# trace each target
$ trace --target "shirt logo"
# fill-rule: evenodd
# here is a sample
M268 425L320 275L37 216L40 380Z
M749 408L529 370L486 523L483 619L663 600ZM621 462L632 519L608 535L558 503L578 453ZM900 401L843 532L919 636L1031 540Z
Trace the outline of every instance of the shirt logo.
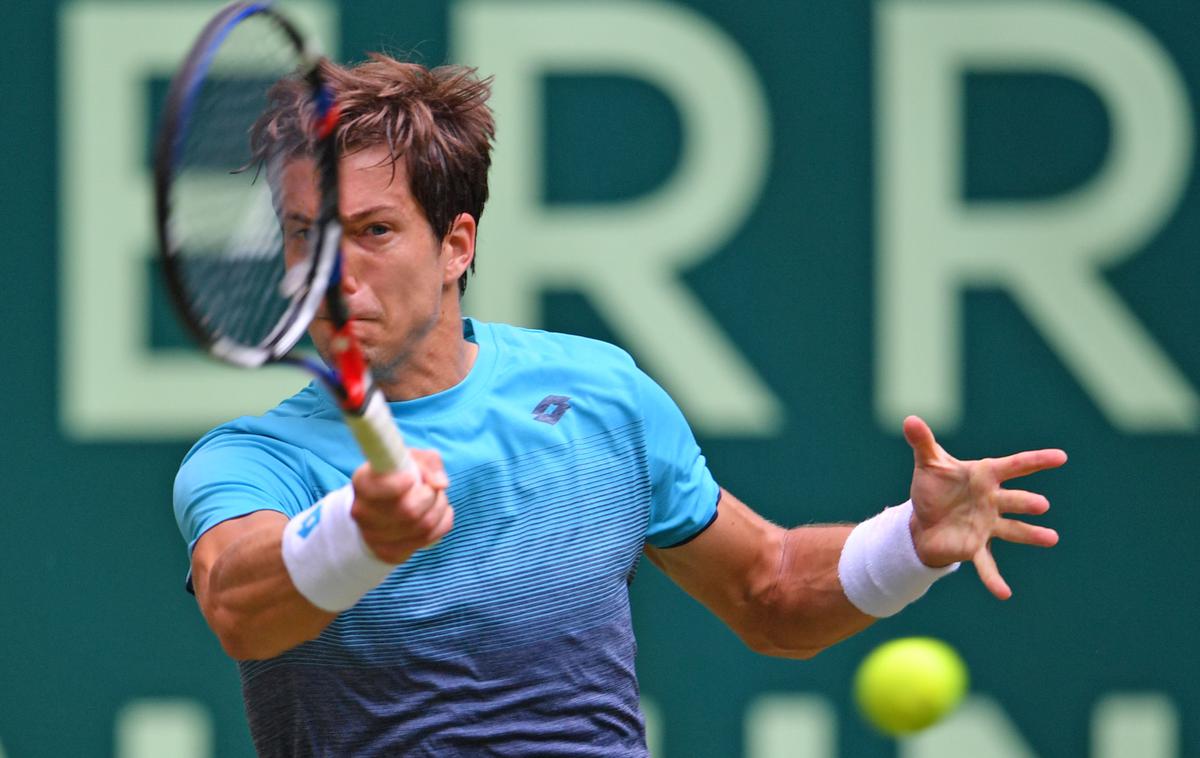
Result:
M532 411L534 420L552 425L557 423L570 407L569 397L558 395L547 395Z

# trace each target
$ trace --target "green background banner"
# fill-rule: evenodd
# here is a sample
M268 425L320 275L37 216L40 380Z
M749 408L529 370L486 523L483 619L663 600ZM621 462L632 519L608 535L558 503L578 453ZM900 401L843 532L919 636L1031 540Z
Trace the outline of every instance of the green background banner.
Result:
M341 60L383 48L431 64L455 59L494 75L499 144L468 313L608 339L624 346L676 397L696 430L718 481L774 521L791 524L858 520L905 498L912 458L898 430L906 412L924 415L949 451L968 458L1050 445L1068 449L1070 464L1024 484L1049 495L1062 543L1051 552L1000 545L996 555L1016 594L1007 604L988 596L969 567L935 587L918 605L807 662L760 658L649 565L633 584L641 679L657 756L811 756L1180 758L1200 755L1200 664L1188 639L1197 621L1195 461L1200 460L1200 351L1195 350L1200 234L1193 140L1200 75L1200 7L1167 0L680 2L296 0L282 5ZM148 147L167 80L213 3L83 0L11 4L0 28L6 161L3 184L4 395L11 403L0 450L7 495L0 532L0 754L7 756L251 755L236 675L182 587L188 560L169 507L172 476L191 440L221 418L265 409L301 381L286 369L245 374L211 364L184 344L154 277ZM873 734L854 713L849 687L855 665L874 644L905 634L931 634L955 644L971 666L973 698L943 727L899 745Z

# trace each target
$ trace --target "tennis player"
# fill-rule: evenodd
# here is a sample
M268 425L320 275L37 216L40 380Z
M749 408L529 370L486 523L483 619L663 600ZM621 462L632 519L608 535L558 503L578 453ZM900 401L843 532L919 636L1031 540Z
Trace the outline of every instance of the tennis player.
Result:
M1011 594L989 552L989 539L1051 547L1056 532L1005 516L1043 514L1049 503L1039 494L1001 488L1001 482L1065 463L1065 453L1050 449L979 461L957 461L939 446L924 421L910 416L903 429L916 458L910 500L857 525L785 528L769 523L716 483L678 407L623 351L602 342L463 318L459 300L475 261L476 230L484 208L494 126L487 104L488 84L463 67L425 68L378 56L353 68L330 66L326 72L340 104L341 187L346 289L354 330L419 462L422 475L372 473L330 399L311 385L262 416L236 419L208 433L188 453L177 476L173 503L190 551L194 589L202 613L240 670L250 730L262 755L507 755L644 756L646 749L635 670L628 587L642 553L760 653L805 658L912 603L963 561L973 561L987 589L1002 599ZM316 191L297 106L304 94L283 87L255 133L258 150L285 151L283 225L288 238L303 239L315 210ZM318 350L327 355L332 331L319 317L310 331Z

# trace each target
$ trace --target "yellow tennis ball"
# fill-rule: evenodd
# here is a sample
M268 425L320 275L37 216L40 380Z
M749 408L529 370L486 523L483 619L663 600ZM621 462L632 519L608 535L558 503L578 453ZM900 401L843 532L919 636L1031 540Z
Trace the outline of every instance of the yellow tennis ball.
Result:
M912 733L932 725L951 711L960 703L968 688L968 674L966 666L956 651L946 643L929 637L911 637L893 640L878 647L863 660L855 676L854 687L855 700L866 719L880 731L893 736Z

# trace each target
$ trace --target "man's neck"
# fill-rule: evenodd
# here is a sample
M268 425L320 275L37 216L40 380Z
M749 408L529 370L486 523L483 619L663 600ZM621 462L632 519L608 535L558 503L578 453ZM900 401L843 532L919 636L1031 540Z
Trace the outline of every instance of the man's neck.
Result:
M404 401L429 396L448 389L463 381L470 371L478 354L478 345L464 338L461 311L456 298L443 309L441 316L430 331L417 341L409 354L403 357L390 371L380 371L375 378L388 401Z

